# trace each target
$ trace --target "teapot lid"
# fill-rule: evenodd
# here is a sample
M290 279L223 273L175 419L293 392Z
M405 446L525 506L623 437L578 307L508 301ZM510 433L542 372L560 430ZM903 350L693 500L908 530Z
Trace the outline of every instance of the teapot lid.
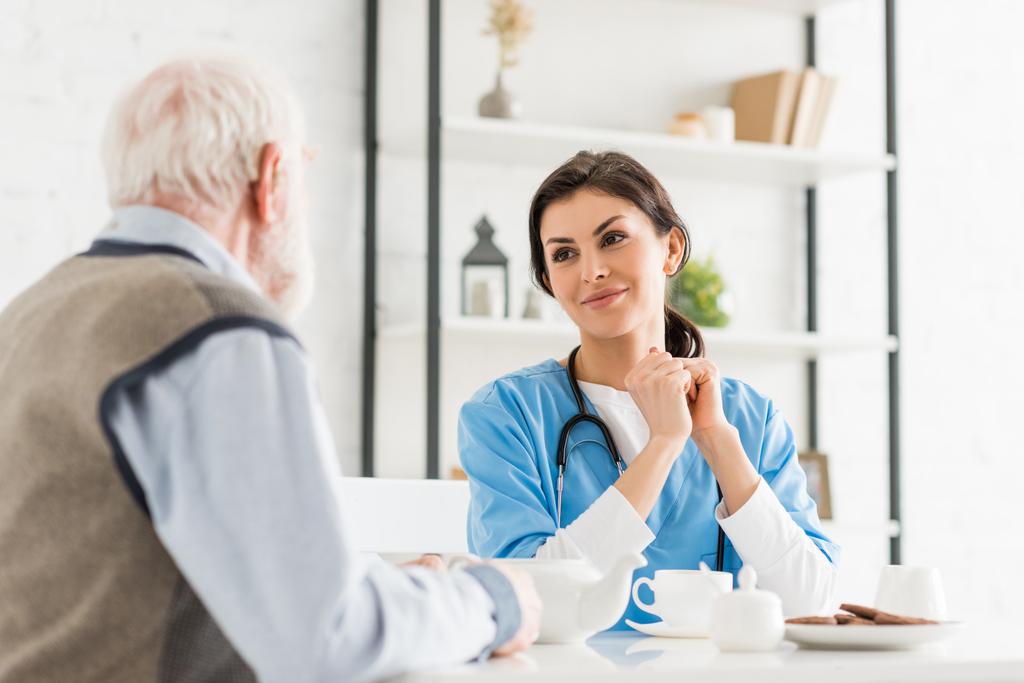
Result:
M718 601L726 601L730 604L739 605L759 606L776 605L781 608L781 599L773 592L756 588L757 578L756 570L750 564L744 564L738 574L738 582L739 586L737 590L722 594L718 597Z

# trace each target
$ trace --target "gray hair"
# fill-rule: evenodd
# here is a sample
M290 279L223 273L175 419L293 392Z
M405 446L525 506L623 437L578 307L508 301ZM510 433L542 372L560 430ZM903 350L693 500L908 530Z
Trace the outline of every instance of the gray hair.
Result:
M283 81L250 64L230 59L185 59L162 65L128 90L117 102L107 121L102 150L111 207L147 201L153 193L167 194L225 209L230 208L257 177L262 147L268 142L277 142L285 151L285 166L299 162L303 131L302 116L293 94Z

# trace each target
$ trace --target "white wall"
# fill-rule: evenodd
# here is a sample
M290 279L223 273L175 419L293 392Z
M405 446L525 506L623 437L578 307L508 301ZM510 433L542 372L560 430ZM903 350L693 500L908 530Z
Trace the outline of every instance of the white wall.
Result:
M1011 617L1024 602L1018 567L1024 560L1024 535L1019 526L1024 462L1019 437L1024 359L1020 351L1024 320L1024 194L1021 189L1024 148L1024 56L1018 28L1024 24L1024 6L1012 0L951 1L902 0L900 13L901 203L903 264L904 462L904 512L906 519L906 561L941 566L957 610L969 618Z
M1024 471L1012 434L1019 404L1014 385L1024 374L1015 343L1021 336L1024 281L1019 160L1024 157L1021 117L1024 56L1015 33L1024 12L1014 0L900 0L901 182L905 561L941 567L954 614L970 618L1009 614L1024 598L1013 569L1024 559L1024 536L1015 530L1016 490ZM162 3L151 0L3 0L0 17L0 306L62 257L84 247L107 216L96 145L103 118L116 90L163 59L195 49L242 51L280 66L291 78L307 110L311 142L322 150L311 174L320 289L300 327L313 354L345 469L358 470L361 249L361 1L309 0L300 7L278 0ZM508 85L521 95L530 119L658 130L676 109L726 101L728 81L743 73L799 64L801 28L792 18L662 0L566 2L535 4L538 27ZM802 322L801 197L765 187L737 190L665 177L683 215L691 221L698 255L714 249L740 299L736 327L798 328ZM822 329L884 331L884 186L878 177L832 182L821 189ZM832 456L836 514L857 523L886 516L884 361L870 355L823 362L822 448ZM827 148L882 149L881 3L870 0L826 11L819 19L819 63L843 78L823 146ZM501 246L513 257L514 295L526 286L525 210L531 192L547 169L452 165L445 168L445 311L454 311L458 261L471 244L470 227L483 210L493 217ZM421 161L391 157L382 160L382 316L385 323L422 319L424 186ZM420 134L423 118L425 55L422 1L386 0L383 10L382 60L384 133ZM447 0L444 111L469 115L492 79L494 43L481 35L484 0ZM799 429L804 414L793 370L752 378L754 371L733 360L730 369L778 398ZM861 550L865 564L882 562L881 551ZM407 389L413 404L422 393L414 380ZM648 73L627 71L637 63L649 65Z
M85 248L108 217L98 146L103 121L116 93L165 59L192 53L241 53L278 67L290 78L306 110L310 144L321 152L309 175L313 197L312 224L318 263L318 292L299 329L318 366L322 391L346 472L358 472L362 257L362 3L357 0L306 0L300 7L283 0L179 0L173 3L150 0L2 0L0 6L0 307L63 257Z

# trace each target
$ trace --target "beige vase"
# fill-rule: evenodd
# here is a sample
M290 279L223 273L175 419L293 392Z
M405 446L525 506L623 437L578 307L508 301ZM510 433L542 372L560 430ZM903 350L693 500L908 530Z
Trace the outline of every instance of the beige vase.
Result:
M479 101L478 110L480 116L493 118L516 119L520 118L522 111L522 106L512 93L505 89L503 85L503 70L498 70L495 86L493 90L485 94Z

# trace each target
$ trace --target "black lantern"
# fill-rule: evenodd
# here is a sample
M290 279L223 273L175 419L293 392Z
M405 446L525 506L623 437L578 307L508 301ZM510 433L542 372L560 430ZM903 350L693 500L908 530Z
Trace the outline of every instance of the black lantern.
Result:
M479 240L462 260L461 310L463 315L499 317L509 318L509 298L508 259L493 242L494 228L483 215L474 228Z

